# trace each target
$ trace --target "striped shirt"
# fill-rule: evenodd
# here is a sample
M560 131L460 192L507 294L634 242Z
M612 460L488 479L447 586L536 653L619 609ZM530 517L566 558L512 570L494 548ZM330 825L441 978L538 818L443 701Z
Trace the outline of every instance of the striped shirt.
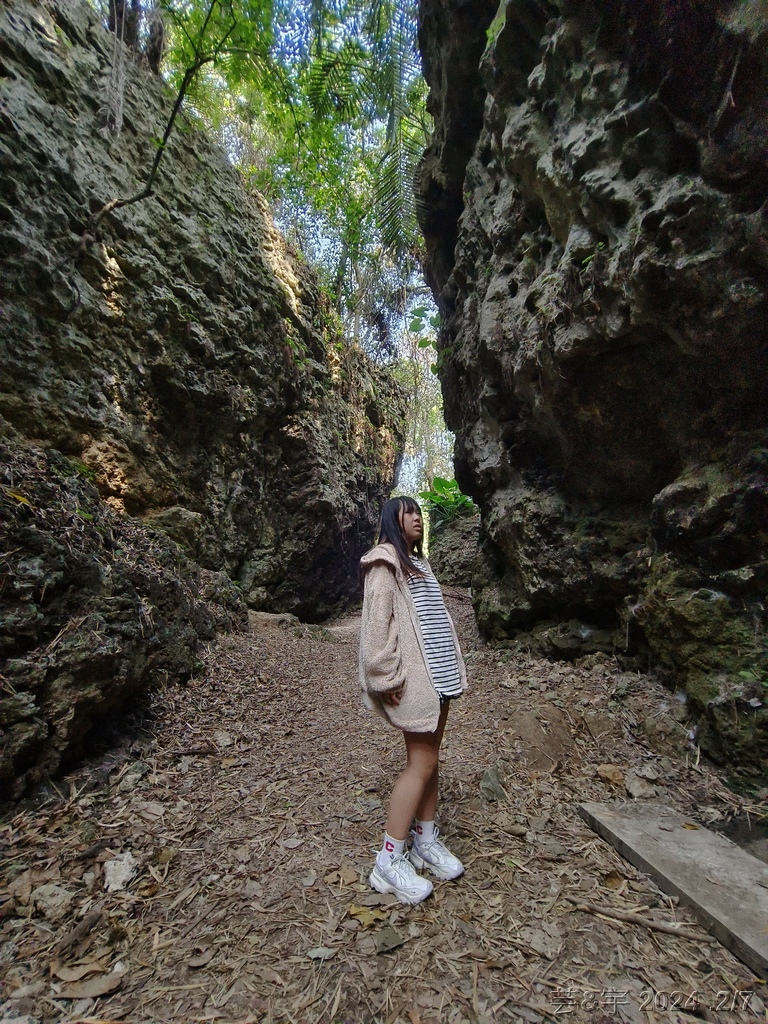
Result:
M461 679L451 625L438 582L425 563L412 556L412 562L425 576L408 576L408 585L418 616L430 675L437 692L446 698L462 695Z

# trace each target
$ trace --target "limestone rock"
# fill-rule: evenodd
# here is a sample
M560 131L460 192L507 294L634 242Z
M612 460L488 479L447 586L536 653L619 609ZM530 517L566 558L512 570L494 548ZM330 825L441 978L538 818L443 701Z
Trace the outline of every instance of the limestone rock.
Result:
M626 773L624 782L625 788L629 796L635 799L651 799L657 796L658 791L656 787L636 771L631 770Z
M25 441L6 425L6 436L0 435L0 549L5 553L3 602L0 611L0 652L4 685L0 706L0 725L4 739L0 761L0 795L16 796L57 770L61 762L78 756L92 725L149 687L187 679L198 669L197 647L220 630L245 629L248 615L239 590L225 574L206 570L190 560L163 533L148 531L140 520L116 512L103 503L82 465Z
M247 190L221 148L205 136L199 124L184 116L170 138L152 197L108 214L92 238L89 217L109 200L134 195L154 152L152 139L161 136L175 96L163 82L128 57L124 131L117 137L103 131L99 111L114 39L85 0L20 0L0 13L0 58L3 64L3 134L0 140L0 250L5 255L0 413L21 433L82 462L108 504L167 532L194 559L237 580L249 605L267 611L288 611L315 622L357 595L357 559L373 537L379 505L388 496L402 444L403 397L391 378L340 337L331 304L312 269L276 230L263 197Z
M647 651L675 685L687 686L707 752L753 780L767 757L765 709L748 703L761 695L738 691L768 679L765 592L768 557L768 429L768 287L765 276L768 176L768 34L759 2L687 9L684 19L660 0L630 7L587 0L468 5L421 0L421 39L436 128L418 178L429 278L443 320L437 354L448 426L456 433L456 479L481 507L482 527L471 585L482 632L500 640L534 636L557 656L574 658L596 644L625 656ZM448 27L461 24L461 56ZM736 716L721 711L730 700Z
M86 0L20 0L0 7L0 251L3 261L0 406L0 524L5 576L0 620L1 726L0 790L15 797L81 753L91 726L149 687L189 678L197 667L196 648L219 628L244 628L248 607L317 621L358 597L357 562L374 535L379 508L391 488L403 439L404 397L391 378L339 335L334 311L313 270L277 231L263 197L250 191L197 121L183 114L168 142L152 197L109 213L94 232L92 216L110 200L134 195L147 172L176 95L128 54L124 130L118 137L103 130L101 108L115 40Z
M430 532L429 541L429 561L438 580L444 585L470 589L477 551L480 523L478 515L470 517L457 518L434 532Z
M67 915L74 900L74 895L63 887L54 883L46 883L39 886L32 892L31 899L34 910L48 920L54 922Z
M126 888L137 872L141 863L133 855L129 850L114 856L104 863L104 887L109 892L120 891Z
M301 622L297 617L287 613L272 613L249 611L248 616L249 625L252 631L257 632L278 628L286 628L298 626Z

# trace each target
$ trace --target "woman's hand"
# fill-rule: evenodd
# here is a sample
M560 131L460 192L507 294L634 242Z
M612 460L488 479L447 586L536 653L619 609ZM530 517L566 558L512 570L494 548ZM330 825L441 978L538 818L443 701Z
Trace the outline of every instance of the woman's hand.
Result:
M403 694L403 689L401 686L399 689L382 694L382 699L383 703L393 706L398 706L402 700Z

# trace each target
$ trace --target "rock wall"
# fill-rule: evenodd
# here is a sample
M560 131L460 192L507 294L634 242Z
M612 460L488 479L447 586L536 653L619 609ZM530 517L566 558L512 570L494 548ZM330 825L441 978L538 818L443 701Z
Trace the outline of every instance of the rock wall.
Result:
M766 610L768 527L768 24L763 1L628 4L587 0L502 0L502 4L422 1L420 39L437 127L419 177L430 281L444 320L439 346L447 425L456 432L456 479L482 508L481 552L472 577L476 610L484 634L503 639L528 631L552 652L573 656L598 646L630 655L645 643L669 679L687 688L703 742L712 755L752 778L764 775L768 752ZM437 27L446 5L464 26L460 53ZM452 141L457 125L473 126L471 140Z
M141 521L113 511L101 499L85 467L52 450L43 450L9 429L1 438L0 537L3 554L2 580L3 604L0 621L0 797L16 797L81 754L91 729L145 690L188 679L199 666L199 643L213 640L217 630L245 629L248 612L238 589L226 575L206 570L187 558L163 531L146 529Z
M430 564L441 585L466 589L471 587L477 553L480 524L479 515L453 519L437 530L430 529L428 555Z
M191 674L197 642L210 637L215 624L240 624L248 606L318 621L357 595L357 559L372 540L380 503L389 495L403 441L404 398L390 378L345 342L315 273L276 231L262 197L246 192L238 175L196 122L182 116L170 139L152 197L109 213L94 233L92 217L109 200L134 196L144 182L176 95L128 54L124 128L118 137L101 130L114 38L81 0L22 0L0 8L0 253L3 261L0 324L3 537L0 692L0 780L16 793L77 752L89 726L101 713L152 684ZM237 584L238 597L221 573Z
M3 373L0 414L22 433L81 460L95 475L95 485L110 506L163 528L203 565L229 572L253 607L320 619L354 591L357 556L370 540L380 499L388 493L401 445L402 400L389 378L344 344L314 272L275 230L262 197L246 192L237 173L195 124L183 119L171 137L153 197L108 215L94 241L85 235L90 215L109 199L134 195L151 163L175 95L153 76L129 61L124 130L117 138L100 131L100 114L114 40L85 3L19 3L2 11L0 248L5 258L3 293Z

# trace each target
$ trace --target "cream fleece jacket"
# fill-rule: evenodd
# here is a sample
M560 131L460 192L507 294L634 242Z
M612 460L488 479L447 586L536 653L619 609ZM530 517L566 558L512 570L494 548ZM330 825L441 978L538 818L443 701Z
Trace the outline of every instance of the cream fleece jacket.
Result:
M405 576L392 544L378 544L360 559L365 583L360 642L359 677L363 702L401 730L415 732L434 732L437 727L440 711L439 698L431 679L418 617ZM449 616L461 676L462 688L467 689L466 671L454 625ZM403 687L402 701L396 706L385 704L381 695Z

